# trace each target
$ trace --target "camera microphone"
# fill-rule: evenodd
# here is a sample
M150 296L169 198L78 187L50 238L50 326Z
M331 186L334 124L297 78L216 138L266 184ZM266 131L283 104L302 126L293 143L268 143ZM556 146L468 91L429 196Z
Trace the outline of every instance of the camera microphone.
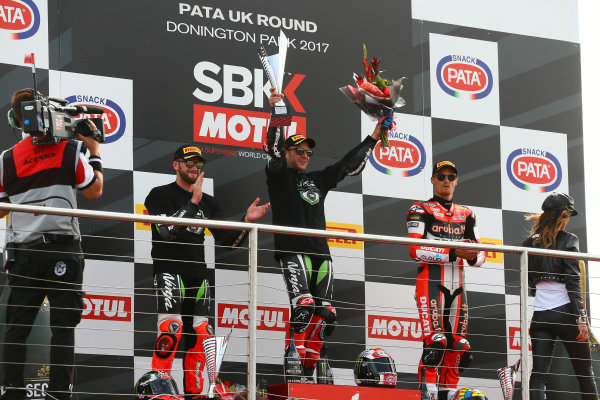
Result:
M104 113L104 109L100 107L92 106L84 106L79 105L75 106L80 113L95 114L102 114Z
M73 116L83 113L86 114L103 114L104 110L100 107L75 105L76 106L70 106L60 107L59 110Z

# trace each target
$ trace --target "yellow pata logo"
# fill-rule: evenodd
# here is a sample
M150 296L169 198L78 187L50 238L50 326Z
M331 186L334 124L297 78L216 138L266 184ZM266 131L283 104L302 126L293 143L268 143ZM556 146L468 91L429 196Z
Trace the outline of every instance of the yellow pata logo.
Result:
M363 233L363 225L358 225L333 222L326 222L326 230L333 231L344 232L359 233ZM363 243L364 242L350 239L336 238L328 238L327 240L330 247L334 247L356 249L363 249Z
M503 263L503 253L499 252L491 251L485 251L485 255L486 257L485 261L487 262L496 263ZM480 238L481 243L483 244L502 245L502 240L500 239L484 238Z

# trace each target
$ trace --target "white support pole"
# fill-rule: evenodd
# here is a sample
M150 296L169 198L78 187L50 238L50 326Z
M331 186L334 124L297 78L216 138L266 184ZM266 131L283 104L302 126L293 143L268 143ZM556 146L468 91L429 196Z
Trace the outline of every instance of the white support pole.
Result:
M521 376L522 400L529 400L529 381L530 365L529 361L528 320L528 253L526 249L521 253L520 260L520 282L521 286L520 299L520 336L521 358Z
M257 269L258 227L252 227L249 233L249 292L248 315L248 377L247 381L248 385L248 400L256 400L256 391L257 387L256 372L256 359L257 315L257 300L258 274Z

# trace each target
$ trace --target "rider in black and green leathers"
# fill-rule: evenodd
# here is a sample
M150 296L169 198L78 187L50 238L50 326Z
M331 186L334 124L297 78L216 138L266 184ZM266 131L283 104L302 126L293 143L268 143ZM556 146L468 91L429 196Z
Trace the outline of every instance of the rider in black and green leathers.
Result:
M360 174L381 135L381 126L377 125L372 135L368 136L337 162L320 171L306 172L309 159L315 146L314 140L298 134L285 139L282 127L270 127L267 132L267 149L269 160L266 169L267 183L273 215L273 224L278 225L326 230L324 203L327 193L336 187L339 182L346 177ZM291 312L290 321L294 328L294 341L299 352L307 375L311 375L311 370L320 357L320 351L325 337L331 334L336 324L336 310L331 304L333 280L333 274L329 249L326 238L295 235L275 234L275 258L281 265L291 304ZM281 100L283 96L272 89L269 101L271 106ZM286 348L289 340L289 336L286 340Z

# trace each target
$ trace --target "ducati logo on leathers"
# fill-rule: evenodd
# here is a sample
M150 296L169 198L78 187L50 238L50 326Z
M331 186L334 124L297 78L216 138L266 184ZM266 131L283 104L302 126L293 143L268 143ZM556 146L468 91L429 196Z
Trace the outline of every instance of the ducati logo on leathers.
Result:
M307 180L299 180L298 185L298 189L301 196L303 200L312 205L317 204L320 200L320 191L316 186L313 181Z

